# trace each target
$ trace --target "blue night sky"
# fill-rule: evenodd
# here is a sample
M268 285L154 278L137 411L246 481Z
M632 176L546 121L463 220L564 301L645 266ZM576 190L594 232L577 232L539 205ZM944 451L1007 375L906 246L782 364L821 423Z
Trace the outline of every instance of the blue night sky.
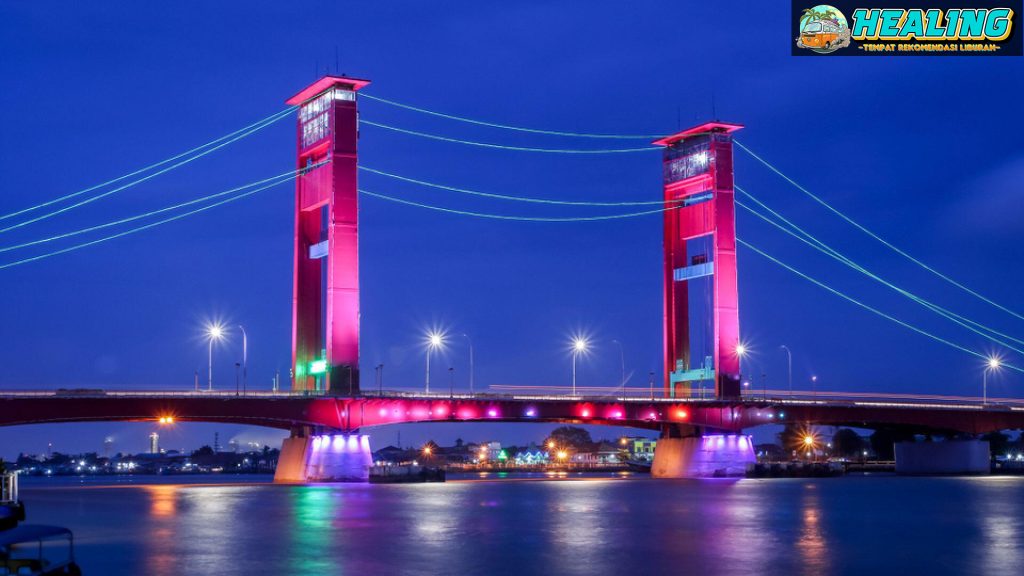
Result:
M283 101L340 61L339 72L373 80L366 93L440 111L515 125L568 131L642 134L670 132L716 117L748 126L736 136L799 182L901 248L1013 310L1024 311L1021 290L1024 68L1020 57L791 57L789 6L776 2L597 2L577 3L377 3L178 2L173 4L8 2L0 6L0 215L83 188L199 145L285 108ZM570 375L569 336L577 330L590 334L594 352L580 363L580 384L613 386L620 376L616 339L623 342L629 385L646 386L648 370L661 371L661 217L569 224L505 222L445 214L364 198L361 202L362 364L364 383L372 386L374 365L385 363L385 388L412 388L423 384L422 332L432 325L473 336L479 384L567 385ZM97 246L0 271L0 387L188 388L207 360L201 325L211 317L246 326L250 336L249 385L269 389L274 370L289 372L293 186L283 185L229 206ZM740 248L741 331L753 354L744 371L767 376L769 388L785 386L784 343L793 350L795 387L805 388L816 373L820 389L980 394L982 361L872 315ZM424 180L499 193L574 200L657 200L660 196L660 156L657 152L577 156L490 150L418 138L363 126L361 164ZM0 234L0 246L9 246L173 204L291 170L296 130L290 118L182 168L58 217ZM843 222L737 149L736 183L859 262L932 301L1017 337L1024 337L1024 323L942 282ZM1024 366L1024 359L936 316L740 211L739 235L767 252L891 314L981 353L996 351ZM115 450L142 451L151 424L104 423L0 430L0 456L27 452L99 450L104 436L115 436ZM537 147L629 147L633 141L578 140L492 130L420 115L362 99L363 119L461 138ZM616 209L552 207L469 198L362 174L361 187L402 198L479 212L542 216L600 215ZM421 425L402 427L402 442L498 439L520 442L544 437L547 427ZM237 439L272 442L277 431L193 423L163 433L168 449ZM232 329L231 341L215 351L215 381L230 388L241 352L239 333ZM434 380L447 386L446 366L456 367L457 387L467 387L468 353L457 339L435 366ZM1022 376L1006 370L989 382L991 396L1021 396ZM0 254L1 264L82 241L77 238ZM397 428L373 431L375 448L394 442Z

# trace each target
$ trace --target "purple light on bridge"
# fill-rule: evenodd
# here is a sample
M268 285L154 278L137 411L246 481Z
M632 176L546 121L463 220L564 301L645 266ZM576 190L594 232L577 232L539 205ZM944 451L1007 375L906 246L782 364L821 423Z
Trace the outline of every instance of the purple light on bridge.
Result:
M531 418L536 416L536 409L532 407L531 407L526 410L525 414L527 417L531 417Z
M488 417L494 418L498 416L498 411L494 408L490 408L487 412Z
M387 414L387 410L385 408L381 408L379 411L379 415L384 418Z

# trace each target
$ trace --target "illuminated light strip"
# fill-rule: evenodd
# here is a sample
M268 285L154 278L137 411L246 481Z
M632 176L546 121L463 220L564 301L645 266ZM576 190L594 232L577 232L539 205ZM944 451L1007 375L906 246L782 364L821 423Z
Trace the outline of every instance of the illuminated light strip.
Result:
M832 206L787 176L771 164L736 140L732 140L738 147L767 167L802 192L847 222L882 244L929 272L975 297L995 307L1020 319L1024 320L1024 316L986 297L933 268L892 244Z
M435 140L487 148L528 152L575 154L592 154L625 153L655 151L659 151L663 148L653 146L640 148L604 149L564 149L542 148L503 145L459 139L426 133L405 129L361 119L359 124L364 124L401 133Z
M360 97L383 103L392 106L442 118L483 126L508 130L539 134L558 136L604 139L657 139L666 135L625 135L581 133L536 129L514 126L477 120L429 110L397 102L368 94L360 91Z
M63 254L142 231L167 223L181 219L222 205L242 199L264 190L274 187L292 179L288 178L229 198L224 200L177 215L111 235L91 241L16 261L0 264L0 270L28 263Z
M792 228L790 230L737 200L734 202L740 207L782 231L851 268L871 278L937 314L991 341L999 344L1024 355L1024 351L1010 344L991 335L994 334L1024 345L1024 341L1003 333L955 313L916 295L878 276L797 226L741 188L737 186L734 188Z
M903 321L859 301L807 275L760 250L749 243L737 237L737 242L749 249L793 273L834 294L856 305L913 331L951 347L987 361L987 356L935 335ZM1000 364L1017 372L1024 373L1024 369L1015 366L1007 363Z
M410 183L443 190L489 198L525 202L558 205L589 206L625 206L648 205L665 205L666 201L662 200L654 201L595 202L585 201L570 201L556 200L532 197L505 195L460 188L414 179L364 166L359 166L360 170ZM686 199L680 199L668 202L682 203Z
M184 157L255 127L265 122L277 120L293 111L297 107L293 106L271 115L240 129L201 145L161 161L149 165L113 179L95 185L42 203L0 216L0 221L16 216L75 197L145 172Z
M557 223L576 222L585 222L611 220L657 214L674 209L674 207L619 214L583 217L536 217L514 216L466 211L420 203L376 193L359 188L360 193L369 196L401 204L447 213L459 215L501 220Z
M290 109L275 115L272 119L245 131L219 144L173 164L170 166L118 187L61 208L1 229L0 234L52 217L111 195L124 190L168 172L205 156L211 153L248 136L284 118L291 111Z
M909 408L924 408L935 409L958 410L968 409L975 410L983 410L985 407L981 405L957 404L958 405L940 404L910 403L890 402L852 402L853 406L872 407L886 407Z
M297 175L318 167L328 162L325 161L297 170L284 173L227 190L205 196L181 203L98 225L88 227L42 239L5 247L0 247L0 253L6 252L62 239L134 221L210 200L247 189L269 183L278 184L277 180L285 181L290 180Z

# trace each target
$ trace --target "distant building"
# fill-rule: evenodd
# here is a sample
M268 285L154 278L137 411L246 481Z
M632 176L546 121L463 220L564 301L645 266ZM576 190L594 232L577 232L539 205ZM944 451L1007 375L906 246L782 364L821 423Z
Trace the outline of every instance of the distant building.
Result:
M157 432L152 432L149 436L149 454L159 454L159 436Z
M630 459L637 460L653 460L655 448L658 440L645 437L624 437L620 442L621 446L625 447L629 454Z

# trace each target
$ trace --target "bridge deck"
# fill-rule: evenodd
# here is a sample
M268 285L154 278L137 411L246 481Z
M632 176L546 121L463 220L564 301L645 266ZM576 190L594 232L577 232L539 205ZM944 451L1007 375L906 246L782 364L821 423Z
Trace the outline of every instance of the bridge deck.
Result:
M971 433L1024 428L1024 400L1007 398L991 399L983 403L980 398L902 394L871 394L799 391L792 394L775 391L748 394L737 400L650 397L649 390L614 390L609 393L571 396L541 393L538 389L501 393L463 394L425 393L408 390L391 390L355 397L338 397L309 392L235 391L66 389L62 390L25 390L0 392L0 426L41 423L104 421L158 421L169 416L176 421L228 422L288 429L307 426L325 430L349 430L406 422L563 422L657 429L666 424L697 426L735 432L760 425L791 423L872 427L896 426L925 431L955 431Z

